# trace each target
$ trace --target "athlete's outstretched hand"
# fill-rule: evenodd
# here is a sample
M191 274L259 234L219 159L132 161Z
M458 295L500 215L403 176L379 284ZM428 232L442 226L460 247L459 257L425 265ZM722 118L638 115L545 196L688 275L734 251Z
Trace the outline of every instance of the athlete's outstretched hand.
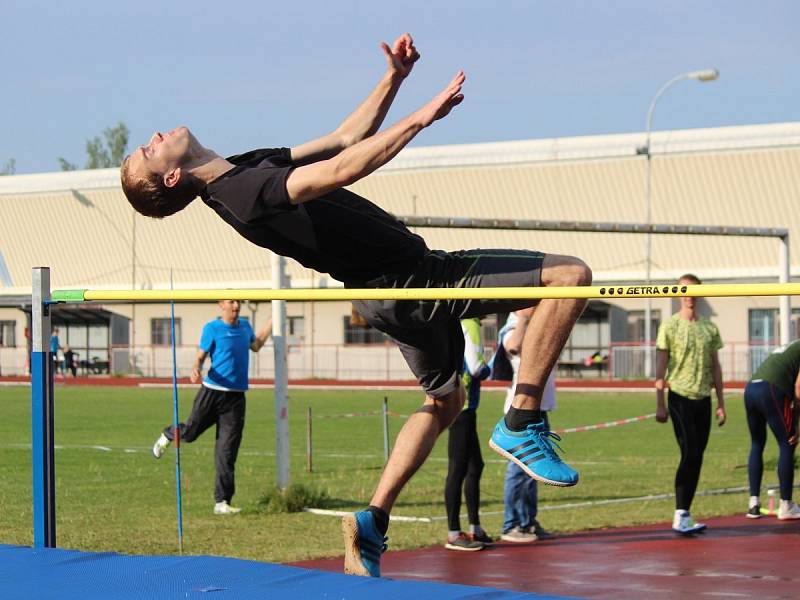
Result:
M385 42L381 42L381 47L386 57L389 69L404 79L410 74L414 64L420 57L420 56L409 33L405 33L396 40L391 48Z
M452 109L463 101L464 96L461 92L462 86L465 80L465 75L463 71L459 71L444 90L438 94L426 105L417 112L422 121L423 127L426 127L435 121L445 117Z

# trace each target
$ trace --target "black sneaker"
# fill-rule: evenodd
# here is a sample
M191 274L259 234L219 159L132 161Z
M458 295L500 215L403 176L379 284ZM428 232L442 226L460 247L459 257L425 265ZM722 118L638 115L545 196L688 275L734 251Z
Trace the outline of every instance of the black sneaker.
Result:
M465 532L460 532L457 538L453 539L448 538L448 539L444 547L449 550L464 551L473 552L483 550L486 545L482 542L471 540Z
M470 540L474 542L480 542L487 546L493 544L494 542L493 538L487 534L484 530L481 530L480 533L471 533L467 534Z
M526 531L532 533L536 535L537 539L547 539L553 537L553 535L542 527L536 520Z
M749 509L746 515L747 518L756 519L761 518L762 516L760 504L757 504Z

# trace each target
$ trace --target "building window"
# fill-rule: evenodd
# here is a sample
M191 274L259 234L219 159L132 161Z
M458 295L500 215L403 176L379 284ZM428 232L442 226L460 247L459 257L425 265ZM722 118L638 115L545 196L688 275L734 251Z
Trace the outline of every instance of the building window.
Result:
M778 309L750 309L748 316L748 341L752 344L776 345L780 343L780 318ZM800 308L792 308L790 317L791 321L790 330L790 341L800 338Z
M171 345L171 319L167 318L153 318L151 321L151 345ZM176 346L180 346L182 342L181 327L181 318L175 318L175 328Z
M484 355L487 356L487 351L496 349L497 344L498 332L498 328L496 319L481 320L481 333L482 343L484 350Z
M769 344L778 339L779 335L778 330L778 311L775 309L750 309L748 317L748 339L750 343L758 343Z
M627 340L633 342L644 342L645 336L645 310L632 310L627 312L628 332ZM659 308L651 311L651 342L655 342L658 330L661 320Z
M383 344L388 340L387 336L378 330L363 322L353 322L350 316L343 317L344 335L344 344Z
M286 323L286 330L288 344L296 345L303 344L305 337L305 324L304 317L300 316L288 316Z
M0 321L0 347L16 347L16 341L15 337L16 323L15 321Z

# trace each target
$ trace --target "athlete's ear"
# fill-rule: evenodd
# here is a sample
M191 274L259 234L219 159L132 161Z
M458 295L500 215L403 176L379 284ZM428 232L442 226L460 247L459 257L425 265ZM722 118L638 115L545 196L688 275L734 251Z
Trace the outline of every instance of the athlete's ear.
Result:
M180 182L182 174L179 167L167 172L164 176L164 184L169 188L173 188Z

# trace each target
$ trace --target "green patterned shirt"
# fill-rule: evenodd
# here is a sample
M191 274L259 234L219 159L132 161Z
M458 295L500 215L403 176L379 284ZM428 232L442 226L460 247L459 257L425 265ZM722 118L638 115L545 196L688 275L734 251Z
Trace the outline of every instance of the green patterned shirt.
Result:
M752 380L760 379L769 382L789 396L790 398L794 396L794 386L800 370L800 339L785 347L780 348L768 356L753 375Z
M676 313L659 327L656 344L658 349L668 351L667 382L673 392L690 399L701 399L709 396L713 385L713 356L723 345L718 329L710 320L700 318L694 321L683 319Z

